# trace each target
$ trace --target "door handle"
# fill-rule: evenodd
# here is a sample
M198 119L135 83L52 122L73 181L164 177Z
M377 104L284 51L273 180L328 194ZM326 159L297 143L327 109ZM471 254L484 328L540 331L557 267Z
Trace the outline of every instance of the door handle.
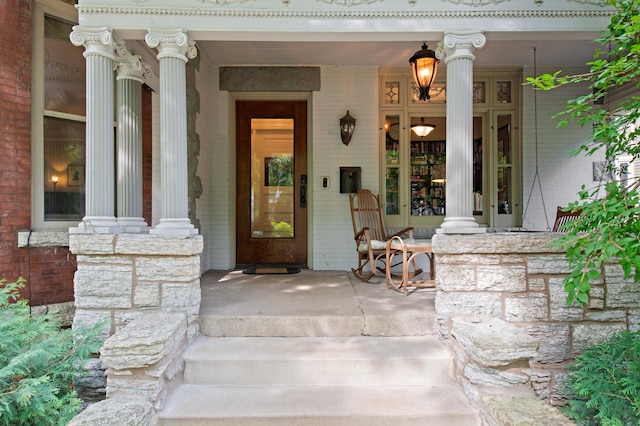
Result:
M307 176L308 175L304 174L300 176L300 208L306 208L307 206Z

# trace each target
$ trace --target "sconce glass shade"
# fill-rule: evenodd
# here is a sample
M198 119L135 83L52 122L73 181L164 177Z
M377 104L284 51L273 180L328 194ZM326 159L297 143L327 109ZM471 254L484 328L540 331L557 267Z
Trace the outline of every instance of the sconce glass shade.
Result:
M426 124L424 123L424 119L422 116L420 125L415 125L411 127L412 131L418 136L420 137L424 137L431 133L435 128L436 126L433 124Z
M356 119L351 116L348 109L346 115L340 119L340 124L341 138L343 143L348 146L351 140L351 138L354 132L356 123Z
M419 100L426 100L430 99L429 91L436 75L439 62L435 55L435 51L428 49L427 43L423 43L421 50L414 53L414 54L409 60L412 70L413 77L415 82L419 88Z

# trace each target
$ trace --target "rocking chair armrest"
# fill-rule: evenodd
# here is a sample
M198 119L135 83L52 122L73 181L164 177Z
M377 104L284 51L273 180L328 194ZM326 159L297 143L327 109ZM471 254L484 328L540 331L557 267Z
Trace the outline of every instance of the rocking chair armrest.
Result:
M367 237L365 235L369 229L368 227L365 227L363 228L355 234L354 238L356 241L358 243Z
M412 232L414 228L412 227L407 227L403 229L398 231L395 233L388 236L388 239L390 239L394 237L398 237L403 235L406 234L408 238L412 238L413 237Z

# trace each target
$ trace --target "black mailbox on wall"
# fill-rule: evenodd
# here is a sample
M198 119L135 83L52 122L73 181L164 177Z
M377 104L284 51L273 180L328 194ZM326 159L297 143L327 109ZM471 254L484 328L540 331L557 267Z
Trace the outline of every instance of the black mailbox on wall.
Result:
M361 184L361 167L340 167L340 193L353 193L357 192L360 188Z

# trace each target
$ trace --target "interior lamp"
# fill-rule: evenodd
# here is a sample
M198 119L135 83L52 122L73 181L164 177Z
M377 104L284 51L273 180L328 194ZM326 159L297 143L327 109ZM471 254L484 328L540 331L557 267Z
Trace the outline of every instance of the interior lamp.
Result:
M420 125L415 125L411 127L412 131L418 136L420 137L424 137L431 133L435 128L436 126L433 124L425 124L424 121L424 117L421 117L421 121Z
M430 99L429 90L435 78L439 61L436 57L434 51L428 48L427 44L423 42L422 49L414 53L414 54L409 60L412 70L414 80L419 89L419 100L426 100Z
M340 119L340 125L341 137L343 144L348 145L354 132L356 123L356 119L351 116L348 109L346 115Z

